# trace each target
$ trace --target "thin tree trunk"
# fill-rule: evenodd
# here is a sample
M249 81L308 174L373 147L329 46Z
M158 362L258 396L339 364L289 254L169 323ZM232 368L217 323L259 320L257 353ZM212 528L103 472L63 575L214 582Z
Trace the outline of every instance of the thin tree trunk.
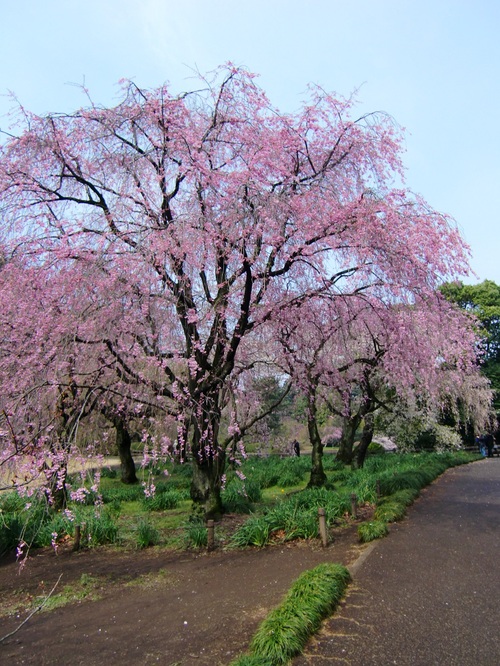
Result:
M312 448L311 472L308 487L323 487L327 478L323 468L322 460L323 458L323 444L322 444L317 425L316 414L316 404L310 404L308 411L308 428L309 438Z
M374 423L375 421L373 412L365 414L363 431L360 442L356 452L356 458L353 465L358 468L362 468L365 460L369 445L372 441L374 432Z
M67 462L60 464L59 471L47 471L46 474L47 478L48 498L54 511L61 511L65 509L67 505L67 490L66 486L67 470Z
M116 445L120 461L121 477L121 481L126 484L133 484L138 482L135 465L131 451L131 439L129 431L126 424L123 419L116 417L114 421L116 432Z

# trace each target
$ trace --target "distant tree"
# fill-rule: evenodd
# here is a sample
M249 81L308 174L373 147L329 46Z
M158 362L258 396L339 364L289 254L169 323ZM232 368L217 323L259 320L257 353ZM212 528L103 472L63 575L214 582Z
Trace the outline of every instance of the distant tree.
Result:
M373 413L378 409L391 410L406 404L409 413L416 404L422 413L439 413L446 404L456 416L457 422L474 422L480 429L489 419L490 392L481 385L476 356L476 335L467 317L436 294L423 299L416 296L412 304L398 304L361 293L352 295L347 299L322 297L308 303L303 312L282 316L278 333L288 371L308 398L308 425L313 454L310 485L321 485L325 479L321 461L323 448L318 429L317 407L324 400L343 425L337 458L343 462L362 466L374 431ZM360 445L354 450L355 436L362 423L364 427ZM460 415L456 404L461 406Z
M482 342L481 349L483 353L480 359L482 368L485 375L490 381L494 392L494 407L498 420L500 416L500 286L490 280L486 280L481 283L472 285L468 285L461 282L454 282L445 284L439 289L448 300L457 304L464 310L474 316L477 320Z

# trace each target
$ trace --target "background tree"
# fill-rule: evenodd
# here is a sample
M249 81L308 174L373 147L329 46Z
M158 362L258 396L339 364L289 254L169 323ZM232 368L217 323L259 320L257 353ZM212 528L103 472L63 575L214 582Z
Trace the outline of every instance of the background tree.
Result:
M490 280L486 280L479 284L469 285L458 282L448 283L441 286L441 291L446 298L460 306L465 311L473 315L478 321L482 338L482 351L481 366L485 376L490 380L494 393L494 407L498 420L500 416L500 286Z

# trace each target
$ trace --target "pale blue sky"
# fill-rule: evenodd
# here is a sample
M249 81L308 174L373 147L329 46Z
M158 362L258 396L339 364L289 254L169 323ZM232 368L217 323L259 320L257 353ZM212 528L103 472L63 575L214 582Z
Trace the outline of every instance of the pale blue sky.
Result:
M492 279L500 284L500 128L498 122L500 107L500 0L280 0L46 0L3 0L0 15L0 94L12 90L26 107L36 112L71 111L86 103L79 89L71 85L85 83L97 103L112 104L116 99L118 79L133 78L139 86L155 87L169 80L175 92L191 88L192 69L206 72L229 60L260 75L260 83L274 104L286 112L297 108L309 81L346 96L359 88L360 112L382 110L391 114L408 132L405 158L408 186L423 195L435 209L452 214L473 251L472 266L479 279ZM0 97L0 128L6 128L7 120L2 116L13 105L7 97Z

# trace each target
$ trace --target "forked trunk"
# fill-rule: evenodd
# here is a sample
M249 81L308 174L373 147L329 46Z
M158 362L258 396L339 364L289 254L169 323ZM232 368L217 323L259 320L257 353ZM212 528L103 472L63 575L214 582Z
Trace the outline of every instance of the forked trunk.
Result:
M342 424L342 432L336 459L346 464L351 464L353 459L353 451L356 432L361 420L360 414L356 414L348 417L347 416L343 417Z

